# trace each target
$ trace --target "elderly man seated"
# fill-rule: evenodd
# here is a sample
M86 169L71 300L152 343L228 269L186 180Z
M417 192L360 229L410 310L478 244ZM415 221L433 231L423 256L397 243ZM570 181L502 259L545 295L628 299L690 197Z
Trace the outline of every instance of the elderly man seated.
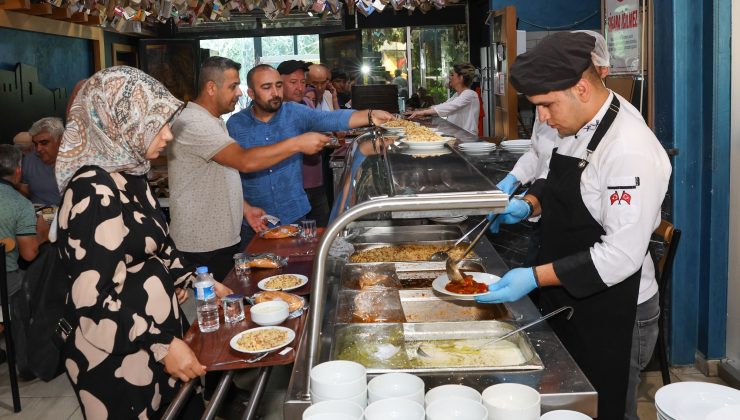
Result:
M23 176L20 191L35 204L59 206L60 196L54 173L54 168L64 127L61 119L54 117L47 117L36 121L29 130L35 152L26 154L23 160Z

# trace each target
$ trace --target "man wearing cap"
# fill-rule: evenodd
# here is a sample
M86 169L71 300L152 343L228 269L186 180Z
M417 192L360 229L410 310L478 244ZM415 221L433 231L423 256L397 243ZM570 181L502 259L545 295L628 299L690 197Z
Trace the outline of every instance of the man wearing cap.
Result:
M287 60L278 65L277 70L281 77L283 85L283 99L286 101L295 102L299 103L303 101L306 84L306 72L308 71L309 67L308 63L300 60Z
M535 111L535 119L531 138L532 144L530 149L519 158L510 173L498 183L497 187L509 195L519 183L526 184L535 180L546 172L555 139L558 137L558 131L539 120L537 111ZM595 47L591 54L594 66L602 79L606 78L609 73L610 58L605 38L600 33L592 31L572 31L585 33L595 38Z
M478 298L479 302L496 303L518 300L539 286L539 306L543 315L563 306L573 306L573 318L556 317L550 324L598 392L598 412L600 420L624 418L630 366L630 354L638 296L654 296L658 288L648 246L651 234L660 222L660 209L669 181L671 166L665 151L640 114L630 103L605 87L592 63L591 54L595 44L594 37L586 34L560 32L545 38L532 50L520 56L512 67L510 80L537 108L540 120L558 131L546 178L537 179L525 196L512 200L490 228L496 233L500 223L512 224L533 216L541 216L542 240L536 266L511 270L489 288L489 293Z

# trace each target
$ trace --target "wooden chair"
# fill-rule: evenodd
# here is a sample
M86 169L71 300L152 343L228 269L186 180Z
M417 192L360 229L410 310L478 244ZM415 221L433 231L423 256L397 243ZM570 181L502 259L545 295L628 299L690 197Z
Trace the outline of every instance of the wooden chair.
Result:
M21 412L21 406L17 375L15 361L15 354L13 341L11 331L11 320L10 316L6 264L5 254L13 250L16 245L16 241L12 238L2 238L0 241L0 304L2 307L2 312L5 336L8 368L10 377L10 381L14 412Z
M654 235L663 242L664 248L662 256L657 260L656 267L656 277L659 287L659 295L661 312L659 316L658 325L659 330L658 337L654 353L654 357L658 360L664 385L671 384L665 334L665 321L668 307L670 300L668 293L672 273L673 263L680 240L681 234L681 230L675 229L673 225L665 220L661 220L659 227L654 231Z

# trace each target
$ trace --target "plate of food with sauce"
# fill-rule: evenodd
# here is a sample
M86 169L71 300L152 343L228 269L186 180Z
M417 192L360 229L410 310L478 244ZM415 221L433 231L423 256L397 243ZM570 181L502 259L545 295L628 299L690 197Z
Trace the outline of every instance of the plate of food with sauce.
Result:
M464 280L461 283L451 282L446 274L442 275L434 280L431 287L436 291L443 294L455 297L462 300L474 300L475 297L488 293L488 285L499 281L500 277L489 273L479 272L470 272L463 275Z

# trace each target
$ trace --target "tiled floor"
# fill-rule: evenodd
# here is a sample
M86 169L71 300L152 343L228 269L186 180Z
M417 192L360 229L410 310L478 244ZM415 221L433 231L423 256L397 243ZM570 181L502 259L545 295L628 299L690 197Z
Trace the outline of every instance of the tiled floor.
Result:
M37 380L20 384L22 412L15 415L12 411L12 403L6 363L0 367L0 419L57 420L71 419L78 420L83 419L77 401L66 377L61 376L48 383ZM259 412L263 420L281 420L284 395L291 369L284 367L279 367L274 369ZM643 380L639 389L639 397L638 414L642 420L651 420L656 418L654 403L655 392L663 385L660 372L643 372ZM671 369L673 381L699 381L725 384L719 377L707 377L692 367L675 367ZM239 385L247 386L250 374L246 374L236 380Z

